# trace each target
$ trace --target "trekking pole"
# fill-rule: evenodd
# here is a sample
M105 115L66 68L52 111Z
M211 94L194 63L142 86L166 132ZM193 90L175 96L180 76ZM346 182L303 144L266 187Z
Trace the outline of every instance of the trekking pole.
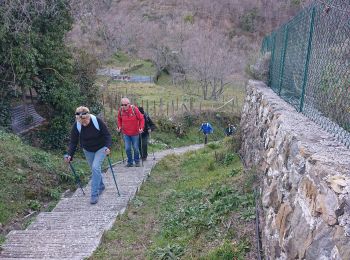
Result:
M141 157L141 163L143 167L143 153L142 149L143 151L142 146L142 138L141 134L139 134L140 142L140 150L139 148Z
M85 193L82 186L81 181L74 168L70 161L69 160L69 165L75 179L76 183L80 188L82 191L83 195L85 195ZM66 158L68 158L68 155L63 156Z
M154 161L155 159L154 148L152 146L153 159ZM149 139L151 139L151 134L149 134Z
M116 180L113 168L111 162L109 155L107 155L109 165L110 165L111 172L114 180L114 184L115 183L118 195L119 197L120 195L120 194Z
M122 160L124 165L124 154L123 149L124 151L123 145L124 141L123 140L122 134L120 132L121 140L121 146Z
M123 144L124 143L122 133L120 129L119 135L120 133L121 145L121 149L122 157L123 165L125 161L124 158L124 156L123 149L124 151ZM115 122L118 129L117 118L117 116L115 120ZM119 108L118 109L118 105L116 108L117 112ZM113 114L114 116L114 111Z

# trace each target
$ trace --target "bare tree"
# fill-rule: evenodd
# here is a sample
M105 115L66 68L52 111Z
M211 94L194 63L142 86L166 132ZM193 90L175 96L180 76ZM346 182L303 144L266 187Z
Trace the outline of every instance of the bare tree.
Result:
M226 40L223 35L213 32L200 32L195 35L197 36L190 39L186 42L183 57L183 61L191 76L198 81L201 87L204 100L205 99L216 99L223 93L225 85L229 83L229 77L235 70L233 55Z

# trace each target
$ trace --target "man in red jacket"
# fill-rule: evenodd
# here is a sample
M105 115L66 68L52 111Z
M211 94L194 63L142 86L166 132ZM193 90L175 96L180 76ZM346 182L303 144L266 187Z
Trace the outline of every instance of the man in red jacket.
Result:
M119 132L121 131L124 139L125 149L128 159L126 167L133 167L133 161L136 167L140 167L139 142L139 134L143 132L144 124L144 118L137 107L130 104L129 98L122 98L121 103L121 108L118 113L117 124L118 124L117 131ZM133 147L134 159L132 155L131 146Z

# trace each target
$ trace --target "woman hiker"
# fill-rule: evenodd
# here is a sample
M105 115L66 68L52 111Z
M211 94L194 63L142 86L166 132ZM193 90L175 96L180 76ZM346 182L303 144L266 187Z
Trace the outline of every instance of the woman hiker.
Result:
M73 126L71 132L68 155L64 158L68 164L73 158L78 143L79 141L92 172L91 183L91 197L90 204L97 204L99 196L105 188L102 176L102 163L106 156L110 154L111 142L111 136L105 123L99 118L91 114L88 108L83 106L81 106L76 109L75 115L76 121Z

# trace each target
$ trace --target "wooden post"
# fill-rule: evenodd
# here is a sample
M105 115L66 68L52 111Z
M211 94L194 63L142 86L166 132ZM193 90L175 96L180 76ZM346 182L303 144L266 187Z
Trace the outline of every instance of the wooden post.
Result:
M105 111L106 107L105 109L105 101L104 94L102 94L102 102L103 110L103 114L104 120L106 118L106 114Z
M154 110L154 114L156 117L156 101L154 99L154 107L153 112Z
M202 106L202 102L200 102L199 106L199 110L200 114L201 112L202 108L201 110Z
M192 113L193 109L193 100L194 99L190 98L190 110Z
M161 97L160 100L160 104L159 113L162 117L163 113L163 101Z
M149 115L149 102L150 101L146 100L146 110Z
M144 107L144 102L145 101L141 100L141 106Z
M174 100L172 100L172 115L173 117L175 113Z
M113 112L114 104L117 104L117 96L115 93L112 97L111 92L108 96L110 107L110 113L112 114Z
M167 102L166 114L167 118L169 114L169 103Z
M176 103L176 111L180 110L179 109L179 105L178 98L177 96Z

